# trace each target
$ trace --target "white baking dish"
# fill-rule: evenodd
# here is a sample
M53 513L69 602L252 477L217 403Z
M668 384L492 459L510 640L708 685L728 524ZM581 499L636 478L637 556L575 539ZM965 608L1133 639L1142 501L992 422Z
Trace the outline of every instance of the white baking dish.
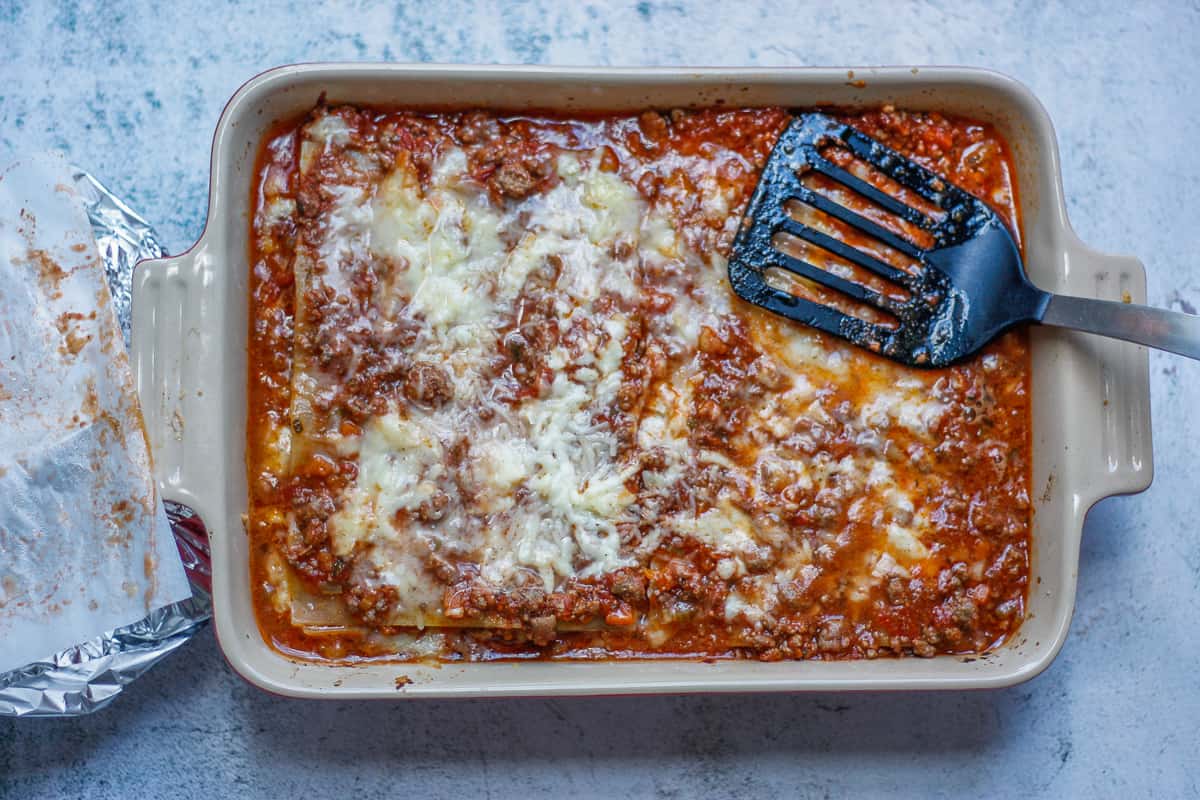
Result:
M323 92L333 101L413 107L489 107L509 110L626 111L652 107L785 105L897 106L951 112L993 122L1007 138L1016 162L1028 269L1037 285L1054 292L1144 302L1145 272L1137 259L1095 253L1079 242L1066 218L1054 132L1045 110L1024 86L993 72L952 68L712 70L694 69L636 70L384 65L304 65L276 69L254 78L236 93L221 116L214 139L208 224L198 243L184 255L141 264L134 279L133 341L136 376L164 497L194 507L211 531L216 630L225 656L242 676L272 693L310 697L542 695L672 692L969 688L1007 686L1035 676L1051 662L1066 638L1074 601L1081 530L1086 510L1102 497L1145 490L1152 478L1147 354L1139 347L1063 331L1035 330L1032 335L1034 463L1033 571L1026 623L1005 646L985 656L838 662L675 661L331 666L289 659L266 646L257 629L249 588L248 543L241 520L248 504L244 463L249 212L255 158L260 139L275 121L310 109ZM400 675L413 681L398 691Z

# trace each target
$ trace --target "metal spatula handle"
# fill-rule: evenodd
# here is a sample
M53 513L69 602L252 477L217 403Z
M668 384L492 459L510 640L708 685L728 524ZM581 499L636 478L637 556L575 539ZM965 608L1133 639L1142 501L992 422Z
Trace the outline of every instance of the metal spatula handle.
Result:
M1200 316L1133 304L1052 294L1041 320L1043 324L1083 331L1133 342L1200 360Z

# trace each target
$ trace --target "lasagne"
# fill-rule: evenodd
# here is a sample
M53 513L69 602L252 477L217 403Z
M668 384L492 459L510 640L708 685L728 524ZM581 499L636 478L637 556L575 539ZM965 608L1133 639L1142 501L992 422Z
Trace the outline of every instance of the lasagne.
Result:
M1024 334L1007 333L971 362L939 371L911 370L745 304L728 287L725 258L760 170L790 116L782 108L686 110L572 118L331 106L323 102L304 118L279 126L263 143L254 190L248 440L250 568L260 627L276 649L316 660L419 659L722 657L839 659L983 652L1003 641L1022 621L1029 570L1029 367ZM1004 143L988 125L886 108L844 118L988 201L1018 231L1013 181Z

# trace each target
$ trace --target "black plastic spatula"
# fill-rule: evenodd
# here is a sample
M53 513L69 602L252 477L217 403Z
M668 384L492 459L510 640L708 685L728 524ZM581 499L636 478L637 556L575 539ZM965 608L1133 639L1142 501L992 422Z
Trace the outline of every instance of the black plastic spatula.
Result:
M1002 221L984 202L844 123L818 112L795 116L775 146L748 207L732 249L728 272L735 293L753 304L840 337L907 365L941 367L974 353L1002 331L1018 323L1033 322L1076 329L1130 341L1200 359L1200 317L1120 302L1052 295L1029 283L1015 242ZM885 176L895 191L885 191L829 157L832 148ZM832 192L816 190L807 178L815 173L844 196L854 195L877 212L868 216L839 203ZM855 247L836 233L841 225L869 238L873 247ZM814 288L801 294L771 278L772 271L782 271L799 280L794 286ZM791 239L802 251L822 254L820 259L806 258L784 243ZM835 271L811 262L831 260L840 265ZM896 224L880 225L880 215L890 215Z

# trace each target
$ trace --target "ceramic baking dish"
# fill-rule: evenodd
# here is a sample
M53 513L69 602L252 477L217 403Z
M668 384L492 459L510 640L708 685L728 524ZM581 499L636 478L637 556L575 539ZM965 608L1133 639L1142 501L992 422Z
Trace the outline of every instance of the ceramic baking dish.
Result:
M895 106L951 112L993 122L1009 141L1016 165L1027 263L1032 279L1044 289L1075 295L1145 302L1145 271L1137 259L1096 253L1078 241L1066 217L1054 131L1045 110L1025 87L996 73L958 68L633 70L385 65L302 65L271 70L246 83L228 103L215 131L207 228L195 246L183 255L141 264L135 274L133 320L135 370L163 496L195 508L209 528L212 546L215 623L221 647L233 668L254 684L278 694L312 697L551 695L807 690L954 689L1005 686L1031 678L1050 663L1064 642L1072 613L1082 525L1087 509L1102 497L1145 490L1152 478L1147 353L1140 347L1068 332L1037 329L1032 332L1034 462L1033 569L1027 621L1005 646L982 657L909 658L851 662L684 661L326 665L289 659L267 646L258 632L249 589L248 542L241 520L247 505L244 451L245 432L248 240L252 180L258 143L275 121L309 110L323 92L332 101L412 107L484 107L508 110L635 111L651 107L784 105Z

